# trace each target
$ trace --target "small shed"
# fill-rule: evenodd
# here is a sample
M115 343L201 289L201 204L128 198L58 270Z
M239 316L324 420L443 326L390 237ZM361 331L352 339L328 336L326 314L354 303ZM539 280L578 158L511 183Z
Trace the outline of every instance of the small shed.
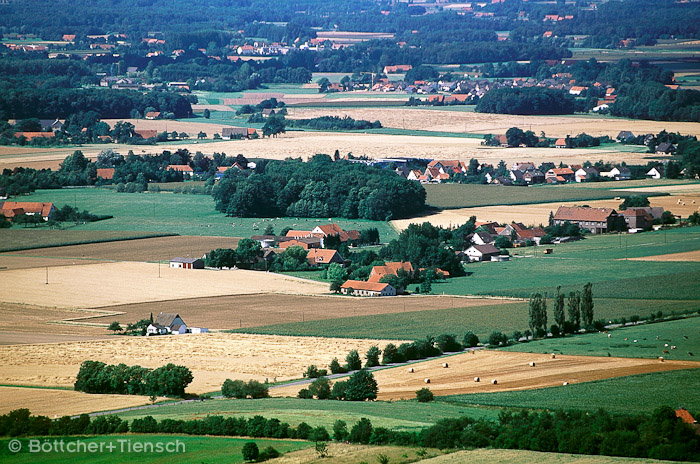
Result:
M199 258L190 258L176 257L171 259L169 267L175 269L204 269L204 261Z

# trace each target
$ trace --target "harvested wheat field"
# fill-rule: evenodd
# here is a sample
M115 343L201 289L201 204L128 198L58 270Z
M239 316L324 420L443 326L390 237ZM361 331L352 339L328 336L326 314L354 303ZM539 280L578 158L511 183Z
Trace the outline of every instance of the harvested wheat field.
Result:
M286 453L281 457L267 461L271 464L318 464L331 462L335 464L350 464L378 462L377 457L382 454L387 457L391 463L426 462L422 460L443 455L443 451L430 448L424 449L416 447L396 446L358 445L354 444L329 442L327 444L328 456L321 459L313 446L305 449ZM444 454L446 458L452 454ZM445 453L450 453L449 449Z
M4 260L8 258L53 258L58 264L51 264L50 260L39 266L65 265L66 261L54 258L73 258L79 260L147 261L166 261L176 256L185 257L200 257L212 250L218 248L236 248L239 239L228 237L194 236L169 236L161 237L110 242L63 246L0 253L0 267L6 266Z
M72 386L81 363L86 360L95 360L112 364L123 363L153 368L172 363L189 367L193 371L194 379L187 392L202 393L218 390L225 379L287 380L300 377L308 365L327 366L334 357L343 359L352 348L363 354L372 346L386 346L387 340L341 339L335 338L297 337L239 334L210 333L206 334L150 337L116 336L106 340L37 345L0 346L0 359L4 360L0 368L0 384Z
M621 358L559 355L554 360L551 355L478 350L448 357L411 364L415 372L409 373L406 366L381 370L373 373L379 387L378 400L393 400L414 399L416 390L428 386L423 380L430 379L429 389L437 396L460 394L532 389L560 385L564 382L577 383L643 373L700 367L700 362L676 361L661 362L650 359ZM273 396L295 396L300 386L274 389ZM534 362L536 367L530 367L529 362ZM479 377L481 382L475 382L474 377ZM448 363L448 368L443 368L443 363ZM495 385L490 382L494 379L498 380Z
M255 271L237 270L222 271L170 269L167 264L127 262L113 262L48 268L23 269L3 271L0 283L0 301L14 303L65 308L86 308L122 304L225 295L268 293L299 294L328 294L328 284L278 274Z
M90 394L67 390L12 387L1 386L0 391L3 400L0 404L0 414L5 414L13 410L24 408L29 409L33 415L44 415L52 418L108 410L145 405L150 403L148 396Z
M221 330L277 324L379 314L437 310L455 307L474 307L511 301L489 299L431 296L416 296L377 298L355 298L336 296L310 296L267 294L241 295L166 301L102 307L95 310L108 312L104 317L97 313L92 316L88 314L80 315L92 317L84 322L99 323L105 327L114 320L118 320L122 324L136 321L160 312L178 313L187 323L212 329Z
M407 228L409 224L417 222L429 222L436 226L449 227L462 225L468 221L471 216L476 216L478 221L493 221L501 223L521 222L527 225L547 224L550 212L556 212L559 206L569 206L586 205L593 207L618 209L622 200L609 200L591 200L572 202L564 202L499 206L492 206L443 210L436 213L416 218L390 221L392 225L399 230ZM653 197L648 198L652 207L659 206L676 214L686 218L695 211L700 211L700 194L689 194ZM643 191L636 190L636 194L643 194Z
M622 130L628 130L634 133L657 133L664 129L685 134L700 136L700 124L691 122L672 122L640 120L631 120L620 118L561 116L531 116L496 114L409 107L397 108L289 108L288 118L311 118L323 116L349 116L355 119L378 120L386 127L414 130L491 134L505 134L508 129L514 126L533 131L538 136L543 130L548 137L562 137L579 134L583 132L593 136L607 135L613 138Z
M651 256L634 258L630 258L630 260L635 261L648 261L671 262L700 262L700 250L685 252Z

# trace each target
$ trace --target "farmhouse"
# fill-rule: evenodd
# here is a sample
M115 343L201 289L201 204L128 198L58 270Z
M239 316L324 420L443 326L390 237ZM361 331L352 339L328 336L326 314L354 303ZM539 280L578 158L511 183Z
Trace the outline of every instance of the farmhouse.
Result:
M565 138L558 138L555 142L555 148L565 148L567 147L566 140Z
M496 257L500 254L500 250L494 246L490 244L483 245L473 245L467 249L465 253L467 256L470 262L485 261L490 261L492 257Z
M322 239L329 236L333 236L337 235L342 243L349 241L354 241L359 240L360 234L358 230L354 230L344 231L341 227L334 223L332 224L317 226L313 229L311 231L312 236L318 237Z
M544 178L548 181L553 181L562 182L562 178L564 182L570 182L574 180L575 175L573 170L569 168L554 168L547 171Z
M294 246L299 246L306 250L312 249L321 248L321 239L313 237L303 238L299 238L297 239L293 238L281 237L279 240L279 248L284 249Z
M311 266L326 265L333 263L344 264L344 260L336 250L328 249L310 249L307 255L307 260Z
M562 225L567 222L578 225L582 229L586 229L593 233L603 233L621 230L625 230L626 226L624 216L617 213L614 209L606 208L576 207L572 207L560 206L553 218L553 225Z
M388 283L368 282L353 280L347 280L341 287L341 292L347 295L360 296L396 296L397 290Z
M153 120L160 119L161 115L161 112L151 111L149 112L147 112L145 116L145 119L149 120Z
M170 260L169 267L173 269L204 269L204 260L197 258L191 258L175 257Z
M233 140L234 139L249 138L253 137L257 133L256 129L250 128L228 127L222 129L222 133L221 134L222 138L227 139Z
M645 209L639 208L632 208L625 210L621 211L627 224L628 228L633 229L637 229L646 230L650 229L653 224L653 220L649 213Z
M177 172L181 172L183 176L183 178L190 178L193 176L194 172L193 168L188 165L168 165L166 169L166 171L172 170Z
M397 275L397 272L402 269L412 275L414 272L414 268L410 262L388 262L383 266L373 266L368 279L368 282L373 282L378 283L384 277L390 275Z
M53 203L32 202L18 202L6 201L0 205L0 214L2 214L8 218L15 217L22 214L31 216L40 215L47 222L55 212L56 210Z
M650 169L646 174L646 177L657 180L662 178L664 175L664 169L663 165L659 165Z
M385 66L383 69L383 73L386 74L404 73L412 69L412 65L388 65L390 66Z
M165 313L161 312L157 317L154 322L147 327L147 336L155 335L176 334L183 334L187 333L187 326L178 314Z
M273 247L276 241L276 237L273 235L254 235L250 236L251 240L259 242L262 248L264 249Z
M656 155L673 154L676 150L676 148L674 144L666 142L659 144L656 148Z

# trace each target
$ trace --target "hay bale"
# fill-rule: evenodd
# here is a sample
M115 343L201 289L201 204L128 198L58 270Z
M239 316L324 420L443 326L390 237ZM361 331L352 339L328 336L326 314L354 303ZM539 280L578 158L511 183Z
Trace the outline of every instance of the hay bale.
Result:
M561 385L566 386L568 385L568 382L562 382L564 383Z
M497 379L492 379L491 383L495 385L498 383Z
M448 363L443 363L442 366L443 368L447 368L449 367Z
M480 382L480 378L479 377L475 377L474 380L474 382L478 382L476 383Z
M430 380L431 379L427 378L425 380L424 378L424 383L429 384L430 384Z
M414 367L413 369L412 367L408 369L408 373L414 373Z
M665 357L661 356L657 358L659 359L658 360L662 362L664 362L664 358Z
M535 367L535 362L530 362L529 365L531 367Z
M556 358L556 354L554 353L553 352L551 356L553 360L554 359Z

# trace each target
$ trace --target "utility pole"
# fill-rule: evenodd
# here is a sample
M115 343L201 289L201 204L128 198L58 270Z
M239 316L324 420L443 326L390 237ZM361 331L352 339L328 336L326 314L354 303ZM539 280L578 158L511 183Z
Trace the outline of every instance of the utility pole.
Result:
M48 285L49 283L48 278L49 280L48 273L48 265L46 268L46 277L45 284Z

